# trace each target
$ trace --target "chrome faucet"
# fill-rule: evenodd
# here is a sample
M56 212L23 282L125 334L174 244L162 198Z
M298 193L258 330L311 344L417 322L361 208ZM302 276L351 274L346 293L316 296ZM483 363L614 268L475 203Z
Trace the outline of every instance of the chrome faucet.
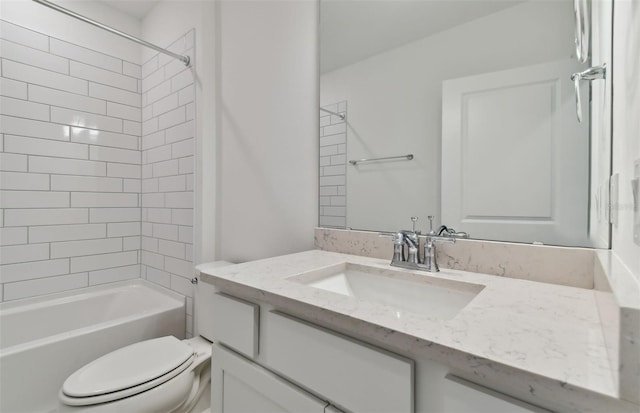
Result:
M430 230L426 237L422 257L419 252L419 240L420 232L415 230L415 224L418 218L416 217L411 217L413 224L413 229L400 231L392 234L379 234L382 236L391 236L393 241L394 251L391 264L389 265L403 268L420 270L432 272L438 272L439 268L437 264L436 253L436 243L440 242L455 243L457 238L467 238L470 236L465 232L456 232L453 228L449 228L443 225L436 231L433 230L433 220L434 216L429 216L430 224Z

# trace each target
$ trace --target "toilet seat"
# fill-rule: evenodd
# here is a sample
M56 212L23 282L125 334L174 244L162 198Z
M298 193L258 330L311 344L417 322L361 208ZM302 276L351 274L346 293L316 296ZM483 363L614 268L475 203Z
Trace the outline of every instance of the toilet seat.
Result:
M60 392L60 398L63 403L72 406L85 406L109 402L132 396L156 387L173 379L192 365L197 355L194 348L171 336L167 336L133 344L103 356L88 364L71 375L65 382Z

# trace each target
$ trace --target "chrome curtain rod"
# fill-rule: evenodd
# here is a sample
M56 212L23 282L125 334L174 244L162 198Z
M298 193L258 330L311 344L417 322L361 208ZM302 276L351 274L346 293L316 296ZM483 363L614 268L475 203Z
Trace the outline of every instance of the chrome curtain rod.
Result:
M100 28L127 39L172 57L181 61L188 67L190 63L190 57L177 54L148 42L103 24L84 16L46 0L32 0L35 2L67 15L75 18Z
M320 108L320 110L325 112L339 117L343 120L345 119L345 115L322 108Z
M403 160L401 159L411 160L414 158L414 154L406 154L408 155L393 156L389 157L373 158L368 159L350 160L349 161L350 164L355 166L359 163L363 163L380 161L393 160Z

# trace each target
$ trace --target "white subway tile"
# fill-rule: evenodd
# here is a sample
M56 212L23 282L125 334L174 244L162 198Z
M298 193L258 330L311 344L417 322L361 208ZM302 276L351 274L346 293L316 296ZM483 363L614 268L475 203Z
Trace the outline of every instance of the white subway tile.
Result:
M107 102L107 112L108 116L140 122L141 118L141 109L137 107L120 104L119 103Z
M80 110L97 114L106 114L106 102L102 100L97 99L86 96L40 86L36 85L29 85L28 91L29 93L29 100L35 102L43 103L64 108Z
M40 174L20 172L0 172L0 189L9 190L49 190L49 175L45 174Z
M149 179L144 179L142 182L141 192L144 193L152 193L159 192L159 188L158 179L156 178L153 178Z
M141 69L140 65L139 65L125 61L123 61L123 74L140 79L141 77Z
M145 150L163 145L164 145L165 141L164 135L166 131L159 131L142 137L142 150Z
M324 167L324 176L341 175L345 175L346 171L346 165L342 164L344 165L340 165L328 166Z
M89 82L89 96L110 101L132 106L139 107L141 106L140 94L136 92L132 92L96 83Z
M194 158L195 157L191 156L190 157L180 158L179 161L179 173L182 174L193 173L194 171Z
M98 177L86 176L58 175L51 175L51 189L61 191L107 192L122 192L123 186L121 178Z
M178 240L178 226L174 225L164 224L153 224L153 236L157 238L172 240Z
M169 208L193 208L193 202L194 204L193 196L193 192L190 191L186 192L171 192L165 193L165 206Z
M320 154L320 156L323 157L337 154L338 153L338 149L337 145L324 146L323 147L321 143Z
M29 171L34 172L60 174L99 176L106 176L106 163L93 161L68 159L69 158L59 158L36 156L31 156L29 159Z
M30 119L45 121L49 121L49 106L38 103L35 103L19 99L2 96L0 99L0 111L5 115L13 116Z
M97 285L139 278L140 276L140 265L138 264L107 269L94 271L89 272L89 286Z
M193 264L189 261L174 258L170 257L165 257L165 265L164 269L169 272L173 274L179 275L183 277L187 277L190 279L193 275Z
M161 208L164 207L164 193L147 193L142 195L142 207L157 207Z
M0 265L19 263L34 261L45 260L49 259L49 243L44 243L42 244L14 245L0 247Z
M71 141L76 142L108 147L136 150L138 149L138 137L124 134L101 131L93 129L87 129L76 127L71 127Z
M156 55L150 59L141 66L141 78L143 79L150 75L152 73L157 70L158 66L158 55Z
M166 141L167 143L171 143L181 141L185 139L191 138L195 136L194 131L194 125L193 121L189 121L169 128L165 131Z
M191 102L193 103L189 103L185 106L186 114L186 118L187 120L191 120L195 119L195 103Z
M33 155L39 155L60 157L82 159L88 159L88 146L80 144L42 139L22 137L10 135L5 135L5 152L19 153Z
M71 241L59 242L51 242L51 259L60 258L82 256L118 252L122 251L122 238L107 238L105 239L98 239Z
M139 236L141 229L139 222L129 222L127 223L111 223L107 224L107 237L118 237Z
M123 251L136 250L140 250L141 244L141 237L139 236L131 236L127 237L122 237L123 243Z
M184 278L190 276L178 275L172 274L171 279L171 289L175 291L188 297L193 297L193 286L190 281L190 278Z
M140 208L90 208L90 223L116 222L125 222L140 221Z
M146 279L151 282L158 284L167 288L170 288L170 274L164 271L151 267L149 267L147 271Z
M153 165L149 164L150 165L142 165L142 178L145 179L149 178L153 176Z
M189 139L178 142L171 145L172 151L172 158L180 158L193 155L194 153L194 145L195 143L193 138Z
M175 109L178 107L178 93L174 93L164 98L163 98L152 104L152 108L153 116L157 116L165 113Z
M192 102L195 100L194 95L194 90L193 86L189 86L179 91L178 102L179 105L184 105L188 103Z
M193 174L190 174L186 175L186 190L189 191L193 191L194 189L194 176Z
M51 121L54 122L75 126L121 133L123 130L123 120L101 115L62 108L52 107L51 110Z
M149 90L145 94L147 98L147 104L153 103L167 96L172 92L171 87L171 80L167 80ZM143 82L144 84L144 79Z
M142 80L142 92L145 93L149 91L149 90L163 82L165 78L164 75L164 67L161 67L151 73L147 74Z
M163 255L181 259L185 259L185 255L186 251L184 243L177 242L160 239L158 245L158 252Z
M75 77L118 88L127 90L133 92L137 92L137 79L107 70L74 61L70 61L70 75Z
M0 95L5 96L11 97L19 99L27 99L27 84L23 82L18 81L2 77L0 77Z
M186 70L171 78L171 92L180 90L193 83L193 76L190 70Z
M27 172L27 156L25 155L6 153L0 153L0 170L5 171L16 171Z
M141 122L134 121L128 120L124 120L123 127L123 132L127 134L132 135L141 136L142 132Z
M8 22L0 19L0 38L12 41L30 47L45 51L49 51L49 37L45 35Z
M71 272L91 271L137 264L138 256L137 251L128 251L126 252L114 253L80 257L71 258Z
M51 123L0 115L0 132L10 135L15 135L35 137L52 140L67 141L69 140L69 127L67 126L53 124Z
M21 191L0 191L0 208L46 208L69 207L69 193L65 192ZM5 218L6 218L10 211L5 211ZM8 219L5 219L4 225L8 225ZM42 215L42 210L38 213ZM10 224L13 225L20 225L18 224Z
M144 250L142 250L141 257L141 263L148 266L158 269L164 269L164 263L165 257L159 254L158 254Z
M57 260L48 260L6 265L2 265L0 272L0 283L6 283L20 281L37 278L54 276L69 273L69 259L59 259Z
M153 228L153 224L148 222L144 222L144 220L141 224L142 231L142 235L145 236L150 237L152 236Z
M26 244L28 239L28 233L26 227L10 227L6 228L0 228L0 246L13 245ZM37 242L36 240L31 242Z
M333 135L322 138L320 142L320 146L322 147L330 145L335 145L344 144L346 141L346 134L344 133L341 133Z
M320 179L320 186L344 185L345 185L346 181L344 175L338 175L336 176L321 176Z
M4 40L0 40L0 49L2 52L2 57L14 61L69 75L69 63L68 59L62 58L39 50L15 43Z
M141 180L139 179L124 179L123 182L123 192L134 193L139 194L141 191Z
M146 221L156 223L172 224L171 209L163 208L147 208L147 217Z
M141 135L143 136L156 132L158 129L158 119L159 118L155 117L146 121L141 124Z
M23 209L9 209L5 210L5 226L28 226L49 225L72 224L84 224L88 223L88 210L79 208L64 208L34 209L27 207ZM51 193L40 193L44 198ZM67 199L68 204L68 194L65 194Z
M82 47L56 39L51 38L50 49L51 53L78 61L90 64L98 67L116 72L122 72L122 61L114 57L103 54L93 50Z
M326 196L337 195L337 186L322 186L324 187L320 187L319 195L322 196Z
M71 195L71 207L100 207L104 208L113 207L138 207L138 198L137 194L123 193L110 193L88 192L73 192Z
M146 251L153 252L157 252L158 250L158 240L159 239L146 236L142 236L141 241L141 249ZM144 264L144 259L143 262Z
M183 242L191 244L193 243L193 228L189 226L180 226L179 228L179 232L178 241Z
M171 223L180 225L193 226L193 209L172 209L171 212Z
M193 244L185 244L186 246L186 260L193 262L193 256L194 258L193 249Z
M2 76L21 81L59 89L74 93L87 95L88 82L83 80L47 70L3 59L2 60Z
M30 297L37 296L76 289L88 286L88 273L82 273L65 275L35 279L24 281L14 282L5 284L4 291L4 299L9 300L20 299Z
M186 116L185 107L183 106L169 112L163 114L158 117L158 129L165 129L178 124L182 123L186 121Z
M75 225L61 225L33 226L29 227L29 242L48 242L93 239L106 237L106 224L77 224ZM85 221L87 214L85 210Z
M166 176L177 175L179 170L179 160L168 160L166 161L160 162L153 164L153 177L159 177Z
M140 151L135 150L118 149L91 145L89 158L92 160L96 160L120 163L137 164L141 164Z
M148 120L152 118L153 116L153 110L152 105L147 105L142 108L141 115L141 119L143 122Z
M186 187L186 182L185 175L178 175L174 176L164 177L158 179L158 192L166 192L185 191Z
M136 165L115 163L107 163L107 175L112 177L133 178L141 179L141 169L142 169L140 165Z
M146 157L146 163L154 163L163 161L168 160L172 158L171 153L171 145L164 145L164 146L153 148L145 151Z

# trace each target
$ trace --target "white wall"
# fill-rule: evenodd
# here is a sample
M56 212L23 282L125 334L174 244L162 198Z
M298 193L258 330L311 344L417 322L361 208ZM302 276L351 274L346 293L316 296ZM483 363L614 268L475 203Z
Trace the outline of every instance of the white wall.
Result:
M318 67L317 50L318 4L314 1L221 1L219 5L216 22L217 40L219 115L219 136L217 207L217 258L237 262L295 252L313 248L313 232L318 220Z
M428 228L427 215L440 215L441 100L443 80L571 57L573 49L573 26L571 2L536 2L524 3L392 50L321 76L321 106L345 100L349 106L347 160L414 153L415 159L409 162L382 163L355 168L347 164L347 227L393 231L410 226L409 216L419 216L418 227L423 230ZM384 195L380 196L380 188L384 188Z
M640 71L640 2L628 0L616 0L614 6L614 22L613 79L614 85L613 100L613 173L619 173L618 225L613 227L612 240L612 250L621 259L640 283L640 246L633 243L633 199L630 182L633 174L634 161L640 159L640 79L638 75Z

